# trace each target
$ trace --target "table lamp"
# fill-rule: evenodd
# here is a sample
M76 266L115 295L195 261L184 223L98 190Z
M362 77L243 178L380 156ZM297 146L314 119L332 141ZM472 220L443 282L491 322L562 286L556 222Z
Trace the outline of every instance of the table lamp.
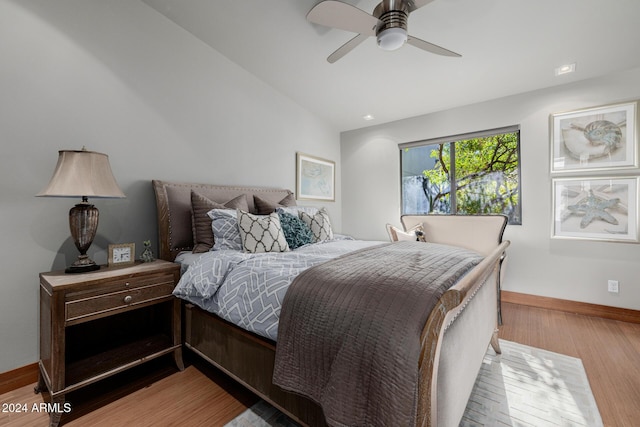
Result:
M97 270L101 268L86 253L91 245L97 230L99 214L98 209L88 201L88 197L97 198L122 198L126 197L119 187L113 175L107 155L101 153L88 151L83 146L83 150L60 150L57 165L52 177L47 187L35 196L40 197L80 197L82 201L69 210L69 222L71 234L75 244L80 253L77 260L64 271L68 273L79 273Z

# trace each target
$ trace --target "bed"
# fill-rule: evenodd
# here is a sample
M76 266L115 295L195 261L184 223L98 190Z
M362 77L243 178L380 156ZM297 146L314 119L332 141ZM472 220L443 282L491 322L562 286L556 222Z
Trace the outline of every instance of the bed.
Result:
M507 218L500 216L472 217L427 215L402 217L405 230L421 227L431 245L415 242L402 244L374 243L359 243L346 238L335 238L323 243L322 248L339 247L342 255L304 269L290 285L282 312L282 331L277 337L240 327L221 315L213 314L201 307L198 301L184 300L184 346L245 386L302 425L319 426L345 423L324 415L333 411L323 402L324 410L317 402L323 399L305 397L287 383L290 372L302 369L286 364L296 362L295 349L289 350L294 330L306 337L299 327L312 321L298 322L293 311L294 292L309 291L302 283L313 283L313 272L320 289L324 288L323 277L349 259L360 266L361 260L353 257L369 257L374 264L380 250L384 257L407 257L407 251L420 257L427 247L451 244L474 251L479 259L451 286L446 288L434 302L433 309L423 315L417 337L418 353L415 365L408 368L415 371L408 393L413 397L413 407L408 424L424 426L458 426L489 343L499 352L497 336L498 296L501 263L509 242L501 241ZM229 208L264 213L278 206L296 206L295 200L290 190L273 188L223 186L153 180L157 208L160 258L171 261L180 260L199 269L198 259L208 256L207 246L193 229L211 227L199 219L192 224L192 211L201 213L211 206L196 204L198 198ZM301 258L307 257L309 244L293 251ZM365 341L360 344L367 348L381 343ZM383 329L380 322L372 322L372 329ZM204 253L200 255L188 254L195 248ZM364 424L385 424L369 419ZM298 301L309 302L310 298L303 295ZM401 275L408 270L397 265ZM284 385L289 391L275 385L274 381ZM321 340L328 338L314 330ZM244 255L234 254L233 262ZM404 281L387 278L389 283ZM326 341L321 345L329 347L332 341ZM363 272L375 269L370 264ZM332 266L325 271L318 270L324 266ZM243 200L241 208L237 206L238 199ZM387 403L392 410L397 404Z

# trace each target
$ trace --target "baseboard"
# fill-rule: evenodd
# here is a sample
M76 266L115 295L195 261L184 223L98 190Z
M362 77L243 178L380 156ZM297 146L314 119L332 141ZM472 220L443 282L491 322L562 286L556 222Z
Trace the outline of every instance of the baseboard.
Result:
M504 302L534 307L549 309L577 314L603 318L614 320L640 324L640 311L615 307L547 297L525 294L502 290L500 299Z
M9 371L0 374L0 395L31 384L35 384L38 379L38 369L39 371L38 363L34 363Z

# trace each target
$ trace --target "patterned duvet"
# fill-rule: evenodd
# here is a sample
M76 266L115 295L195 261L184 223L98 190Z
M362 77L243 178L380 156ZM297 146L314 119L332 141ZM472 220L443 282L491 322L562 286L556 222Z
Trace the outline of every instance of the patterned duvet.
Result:
M278 325L281 306L285 294L290 284L296 276L306 269L339 256L356 250L381 244L383 242L351 240L332 240L301 247L291 252L254 254L230 250L211 251L201 255L193 262L182 276L173 293L177 296L221 317L249 331L277 341Z

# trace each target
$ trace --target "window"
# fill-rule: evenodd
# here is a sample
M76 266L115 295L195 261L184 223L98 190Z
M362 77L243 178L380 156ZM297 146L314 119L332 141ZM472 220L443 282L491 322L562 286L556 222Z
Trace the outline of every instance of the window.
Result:
M509 216L509 224L521 224L520 162L519 147L519 127L509 127L444 138L400 144L401 158L402 214L451 213L472 215L501 213Z

